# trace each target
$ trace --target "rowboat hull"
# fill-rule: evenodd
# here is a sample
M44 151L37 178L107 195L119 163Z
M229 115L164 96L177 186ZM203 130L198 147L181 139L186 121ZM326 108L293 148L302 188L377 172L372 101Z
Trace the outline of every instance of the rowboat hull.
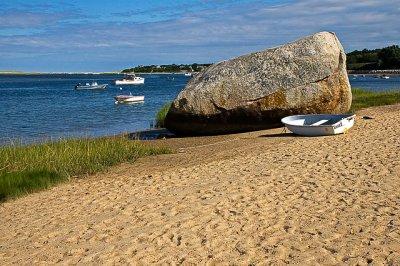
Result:
M126 104L139 103L144 102L144 96L139 96L123 95L119 95L114 97L115 101L115 104Z
M290 116L286 117L281 120L284 125L292 132L298 135L309 136L317 136L332 135L346 133L354 124L356 115L354 114L339 115L331 114L311 114L309 115L300 115Z

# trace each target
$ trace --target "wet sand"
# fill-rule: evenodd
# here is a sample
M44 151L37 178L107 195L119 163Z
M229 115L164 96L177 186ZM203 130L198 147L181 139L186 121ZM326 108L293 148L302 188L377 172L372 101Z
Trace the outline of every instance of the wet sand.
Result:
M325 137L299 137L278 129L222 136L148 141L152 144L172 147L177 150L175 154L143 158L136 162L115 167L108 172L60 185L49 190L29 195L0 205L0 265L49 264L55 263L88 265L109 264L196 264L219 265L237 264L278 265L288 264L311 265L400 265L400 139L400 105L364 109L358 113L355 125L348 134ZM374 119L362 119L364 115Z

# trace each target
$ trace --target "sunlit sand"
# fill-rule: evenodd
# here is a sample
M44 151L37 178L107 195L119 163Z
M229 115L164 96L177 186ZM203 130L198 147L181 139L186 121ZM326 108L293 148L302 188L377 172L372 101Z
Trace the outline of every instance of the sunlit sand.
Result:
M355 126L346 134L324 137L299 137L279 129L215 137L157 140L152 143L177 148L176 154L142 158L138 162L119 166L106 173L83 179L78 179L43 192L36 193L0 205L0 265L49 263L78 264L148 264L152 263L189 264L266 264L333 265L400 264L400 232L399 227L400 185L400 105L367 109L358 112ZM373 119L362 119L363 115Z

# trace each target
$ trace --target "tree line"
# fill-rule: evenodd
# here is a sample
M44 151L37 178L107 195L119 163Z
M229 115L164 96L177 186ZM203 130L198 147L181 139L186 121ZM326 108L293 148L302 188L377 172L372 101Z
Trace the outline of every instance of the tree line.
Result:
M122 70L121 73L130 73L134 72L139 73L170 73L191 72L196 72L200 71L206 67L210 66L212 64L200 64L195 63L191 64L182 64L178 65L174 64L168 65L153 65L145 66L141 65L131 68Z
M347 69L352 70L379 70L400 69L400 49L398 45L393 45L380 49L376 49L372 50L364 49L361 51L356 50L347 54Z
M384 48L371 50L365 49L360 51L356 50L347 54L347 69L352 70L379 70L400 69L400 47L397 45L393 45ZM153 65L145 66L141 65L121 71L123 73L130 73L134 72L139 73L163 73L198 72L211 65L212 64L201 64L196 63L192 64L184 64L176 65L178 64L162 65Z

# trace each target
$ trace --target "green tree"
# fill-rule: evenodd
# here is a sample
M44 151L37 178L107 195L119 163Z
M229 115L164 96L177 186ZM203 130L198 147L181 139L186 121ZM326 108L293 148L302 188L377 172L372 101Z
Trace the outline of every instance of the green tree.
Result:
M196 72L200 70L198 70L198 65L199 64L195 63L191 65L192 70Z
M378 54L379 61L379 65L381 69L396 69L400 68L400 49L398 45L394 45L382 49Z

